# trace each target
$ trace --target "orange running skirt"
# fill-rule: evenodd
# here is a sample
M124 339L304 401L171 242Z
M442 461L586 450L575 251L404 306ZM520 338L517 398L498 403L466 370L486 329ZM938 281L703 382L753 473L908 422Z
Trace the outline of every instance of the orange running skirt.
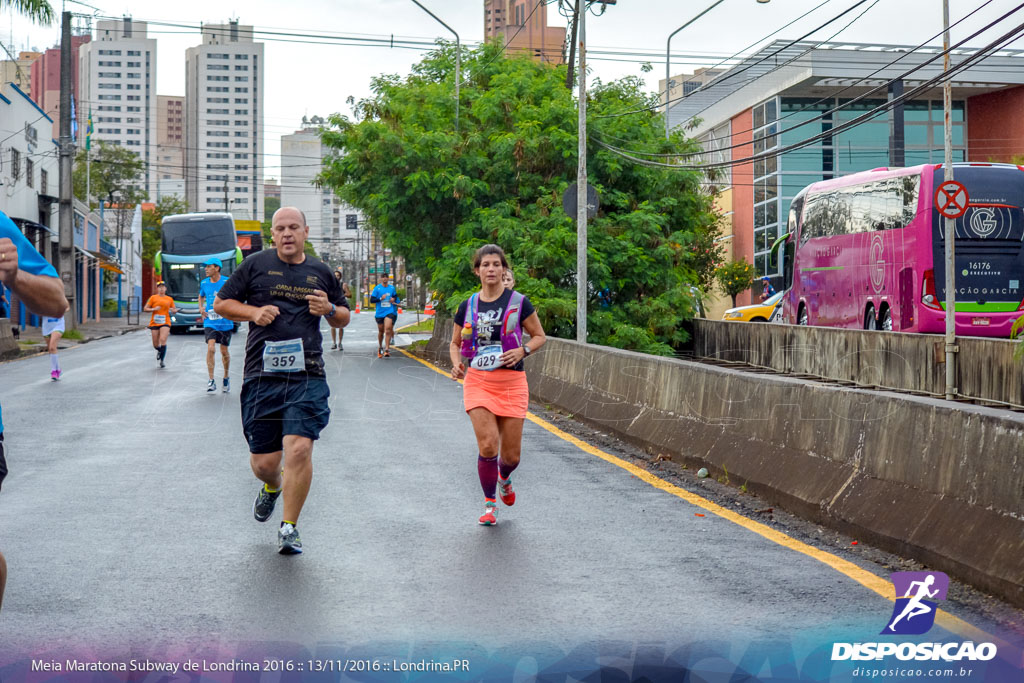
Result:
M467 412L474 408L483 407L496 416L526 418L529 400L529 391L525 372L505 369L486 371L469 368L464 383L464 405Z

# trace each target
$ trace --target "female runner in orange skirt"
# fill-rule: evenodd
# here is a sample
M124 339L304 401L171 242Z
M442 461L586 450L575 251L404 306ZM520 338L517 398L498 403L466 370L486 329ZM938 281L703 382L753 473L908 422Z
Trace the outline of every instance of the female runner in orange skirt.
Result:
M481 525L496 525L496 493L500 492L501 502L510 507L516 500L509 477L519 464L523 426L528 406L529 392L522 359L541 348L546 340L539 318L528 299L503 285L502 276L509 266L503 251L498 245L488 244L477 250L472 268L482 284L480 291L461 304L456 314L450 351L453 381L464 378L464 406L472 422L478 445L478 474L485 497L485 513L478 519ZM529 343L523 343L523 329L530 335Z

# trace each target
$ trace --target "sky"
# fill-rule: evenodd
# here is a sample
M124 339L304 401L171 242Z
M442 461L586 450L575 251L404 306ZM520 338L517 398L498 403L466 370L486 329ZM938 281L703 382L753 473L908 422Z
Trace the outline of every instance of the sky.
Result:
M132 16L134 20L197 25L236 19L259 30L371 37L392 36L428 40L452 35L410 0L248 0L176 0L172 4L138 0L90 0L88 5L50 0L55 9L106 17ZM279 176L280 136L297 130L303 116L352 113L345 100L351 95L357 100L368 95L371 77L381 74L406 74L425 51L361 45L319 44L303 44L266 37L265 164L267 177ZM769 35L811 10L815 10L773 37L780 39L797 39L860 0L771 0L767 5L749 0L726 0L672 39L673 74L711 65L736 53L749 52L771 39ZM607 81L631 75L644 77L652 92L665 72L665 41L670 33L712 4L714 0L620 0L601 17L590 15L586 24L589 48L643 53L634 57L590 55L590 76ZM808 40L827 40L863 11L867 11L833 40L917 45L942 31L942 2L938 0L869 0L843 19L809 36ZM180 95L184 94L185 49L199 43L198 29L150 25L150 36L158 40L157 94ZM483 40L483 0L420 0L470 44ZM60 26L38 27L8 12L0 14L0 39L10 50L53 47L59 41ZM994 0L953 31L954 42L1013 8L1014 0ZM980 0L949 0L952 23L981 4ZM549 25L566 25L557 12L557 1L547 6ZM1000 25L1001 33L1024 21L1024 9ZM642 74L642 61L649 61L654 70ZM701 55L703 59L685 59L685 55Z

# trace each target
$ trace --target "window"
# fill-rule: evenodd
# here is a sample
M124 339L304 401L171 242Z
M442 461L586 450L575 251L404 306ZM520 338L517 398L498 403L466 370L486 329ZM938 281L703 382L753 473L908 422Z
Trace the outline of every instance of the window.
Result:
M235 159L248 159L249 155L246 153L236 153L234 156Z
M248 65L235 65L235 71L248 71Z
M248 115L249 111L246 109L236 109L234 113L236 114L234 115ZM227 113L226 109L224 113Z
M226 98L207 98L207 102L210 103L228 103L230 99Z
M224 87L212 86L208 86L206 90L209 92L228 92L230 88Z
M206 142L207 147L216 148L220 148L229 147L231 143L223 142Z
M237 82L248 82L249 79L248 76L235 76L234 80Z
M211 119L213 120L208 120L208 124L212 126L227 126L230 122L227 120L223 120Z
M234 181L246 182L250 179L246 176L242 175L238 175L234 176Z
M230 80L230 77L226 76L214 75L207 75L207 81L226 81Z
M235 167L236 172L237 170L248 171L250 167L246 164L247 165L242 165L236 164Z
M239 193L247 193L248 191L248 187L236 187L235 189L234 187L234 192Z
M48 175L47 170L41 169L40 174L40 192L44 195L48 193Z
M138 95L127 95L126 98L129 101L140 101L140 96Z
M248 93L249 91L248 87L237 87L234 89L236 93Z
M234 133L234 137L246 137L248 136L248 132L246 131L235 131Z
M141 62L132 62L131 61L127 62L127 67L132 67L141 68Z
M236 54L235 57L236 60L247 60L249 59L249 55L247 54Z
M229 65L225 64L208 64L207 69L211 71L222 71L230 69Z
M244 126L248 125L248 121L244 120L235 120L234 123L235 126Z
M129 140L124 143L129 146L139 146L141 145L141 141L135 140Z
M208 135L212 137L225 137L229 135L229 131L208 131Z
M127 84L125 89L132 90L140 90L141 88L140 84Z
M137 50L131 50L127 51L127 56L141 56L141 51Z
M101 49L98 53L102 56L121 56L122 54L121 50L105 50Z
M101 94L98 96L100 100L119 100L121 99L120 95L107 95Z
M125 111L132 112L141 112L141 107L135 106L127 106ZM119 106L117 109L120 110Z
M766 155L754 161L754 245L755 275L760 276L778 274L778 265L769 265L769 251L779 234L778 167L778 156ZM753 133L753 150L755 155L762 155L778 148L778 100L773 98L753 108L753 121L755 129Z
M103 67L122 67L122 62L118 61L102 61L102 60L98 62L98 66Z
M222 53L211 53L207 55L209 59L229 59L229 55Z
M122 110L120 106L101 105L98 108L99 111L114 111L118 112Z
M230 110L226 109L222 109L208 108L206 111L207 114L228 114Z
M235 104L248 104L249 101L248 98L235 98Z
M138 73L134 73L130 72L126 74L128 79L140 79L142 74Z
M34 187L34 163L32 159L26 156L26 182L28 187Z
M121 89L121 83L99 83L98 86L99 89Z

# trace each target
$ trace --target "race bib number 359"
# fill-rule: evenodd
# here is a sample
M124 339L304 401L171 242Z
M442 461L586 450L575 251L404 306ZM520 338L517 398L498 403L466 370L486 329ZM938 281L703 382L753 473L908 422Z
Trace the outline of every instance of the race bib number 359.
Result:
M263 371L268 373L285 372L298 372L305 369L304 352L302 339L281 341L266 341L263 355Z
M481 348L471 361L470 366L478 370L491 371L502 367L501 357L503 348L499 345L490 345Z

